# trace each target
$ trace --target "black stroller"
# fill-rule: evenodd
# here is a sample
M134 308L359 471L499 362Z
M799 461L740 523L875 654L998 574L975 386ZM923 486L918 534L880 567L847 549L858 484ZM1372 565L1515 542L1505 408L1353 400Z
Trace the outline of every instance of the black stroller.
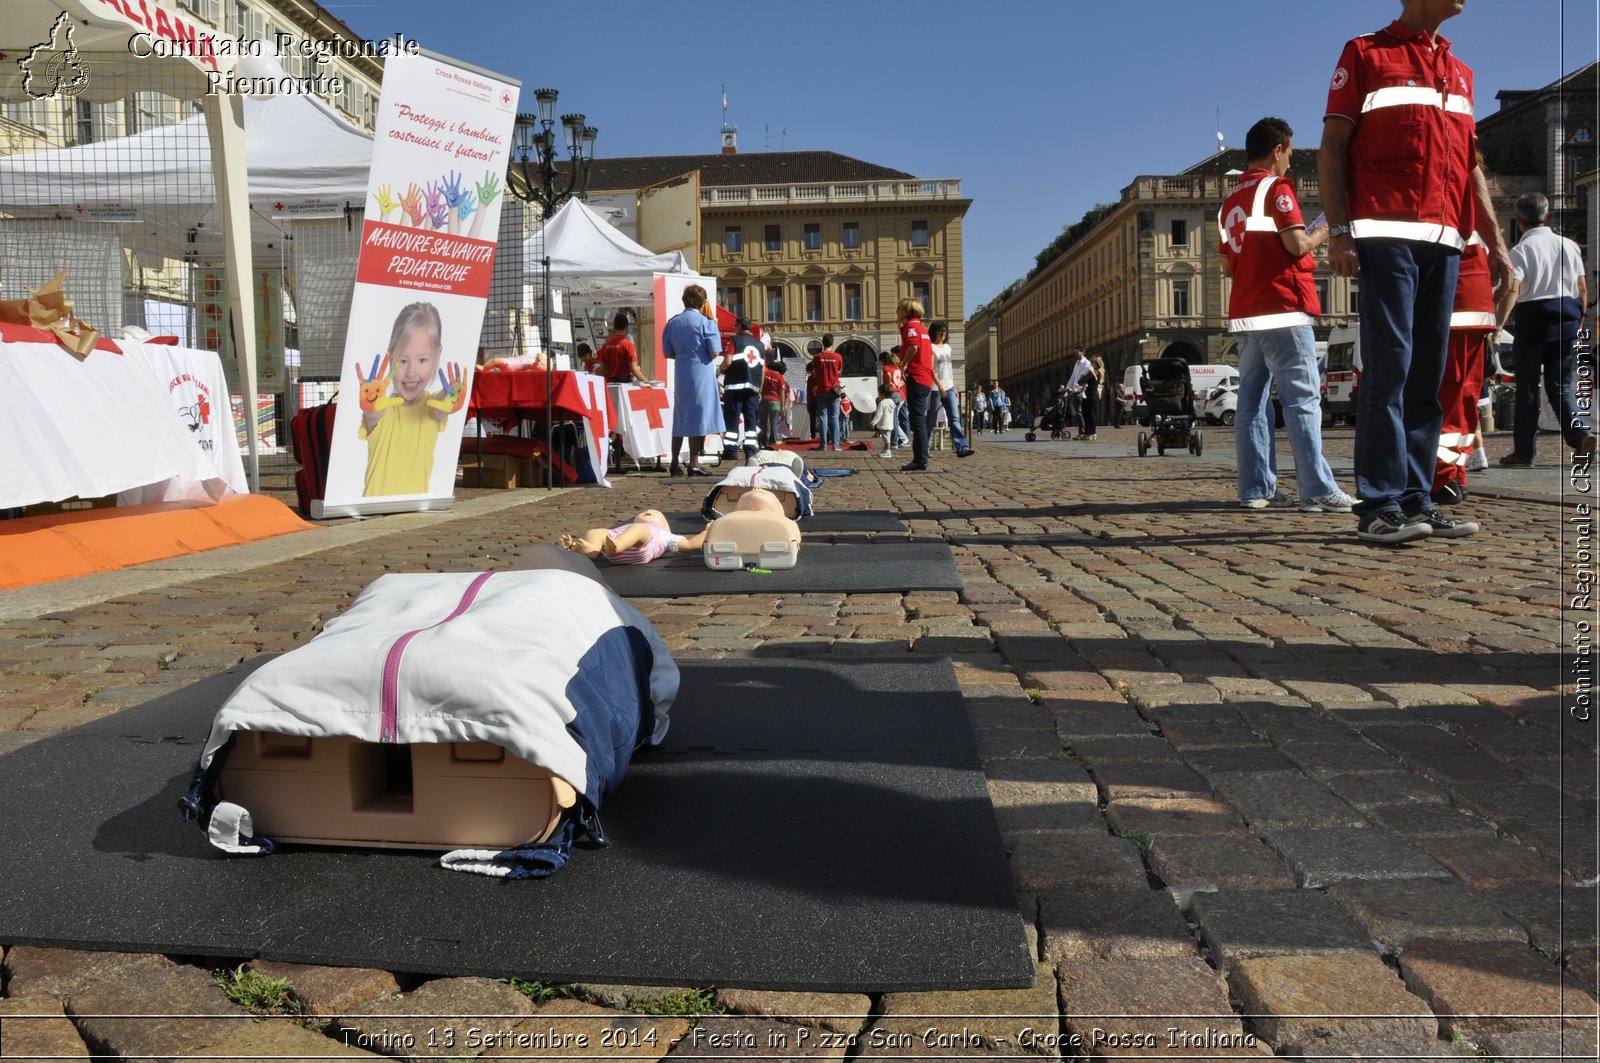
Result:
M1139 432L1137 444L1139 456L1145 456L1153 442L1159 455L1164 455L1168 448L1187 447L1191 454L1199 456L1203 451L1202 434L1195 426L1194 395L1187 362L1180 358L1164 357L1148 363L1144 369L1142 391L1149 415L1150 432Z
M1058 392L1054 401L1044 409L1039 419L1038 430L1049 430L1052 441L1062 439L1067 433L1069 418L1065 392ZM1026 441L1033 442L1037 437L1037 432L1030 430L1026 436Z

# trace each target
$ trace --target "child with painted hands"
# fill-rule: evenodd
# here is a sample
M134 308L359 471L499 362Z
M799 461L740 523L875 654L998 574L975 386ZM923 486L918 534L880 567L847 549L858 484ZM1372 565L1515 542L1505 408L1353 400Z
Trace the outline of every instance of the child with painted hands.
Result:
M673 535L663 512L652 508L638 513L632 522L609 529L591 529L578 536L563 533L558 540L559 546L595 560L603 557L612 564L645 564L670 553L697 553L703 548L705 530L690 536Z
M364 484L364 496L426 494L433 470L435 445L450 416L461 410L467 400L466 376L458 362L441 369L442 325L437 309L431 303L415 302L402 309L395 321L387 351L367 375L358 365L359 399L362 417L358 436L369 444ZM428 387L436 377L441 389L430 394Z

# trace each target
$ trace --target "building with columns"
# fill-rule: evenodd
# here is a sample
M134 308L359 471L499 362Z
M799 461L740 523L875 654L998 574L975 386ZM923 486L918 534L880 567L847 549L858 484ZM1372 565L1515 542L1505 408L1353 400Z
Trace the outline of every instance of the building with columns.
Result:
M1594 245L1589 241L1590 199L1584 192L1584 178L1596 171L1600 129L1600 60L1541 88L1528 90L1503 90L1496 95L1500 109L1488 115L1479 114L1478 140L1488 173L1538 178L1528 190L1544 192L1551 200L1550 226L1590 250Z
M1230 148L1174 175L1142 175L1125 187L1107 215L1010 295L1000 313L997 372L1010 394L1037 400L1067 379L1077 345L1106 360L1109 384L1121 379L1125 367L1166 355L1181 356L1193 364L1237 364L1237 345L1228 331L1227 307L1232 281L1223 274L1216 215L1246 164L1243 150ZM1327 268L1324 251L1318 250L1315 283L1323 310L1315 331L1323 341L1331 330L1355 322L1358 312L1358 280L1340 277ZM1303 215L1310 221L1321 211L1316 149L1295 149L1289 176L1295 183ZM1514 198L1540 183L1536 177L1489 177L1502 229L1508 233Z
M590 200L622 199L688 173L699 174L698 267L717 280L717 299L728 311L749 317L774 334L787 355L820 348L822 334L831 332L851 374L872 372L877 354L899 343L894 311L900 299L913 296L923 302L927 320L943 319L949 324L958 385L964 381L962 221L972 201L962 197L959 179L921 179L911 174L828 151L738 153L730 129L724 128L721 154L596 159L592 167Z

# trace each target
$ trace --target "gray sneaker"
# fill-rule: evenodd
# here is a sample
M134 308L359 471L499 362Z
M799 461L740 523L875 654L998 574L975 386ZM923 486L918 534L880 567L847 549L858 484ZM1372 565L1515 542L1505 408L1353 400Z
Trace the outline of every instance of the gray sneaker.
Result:
M1362 518L1358 524L1357 537L1363 541L1391 545L1428 537L1435 533L1430 524L1421 521L1411 522L1397 510L1387 510L1381 512L1369 514Z
M1242 500L1239 504L1241 508L1256 510L1272 508L1291 508L1295 503L1294 498L1281 490L1277 490L1272 498L1260 497Z
M1440 538L1462 538L1477 533L1481 526L1475 521L1469 519L1449 517L1435 507L1430 506L1419 511L1405 516L1408 526L1421 526L1429 528L1432 536Z
M1341 490L1336 488L1333 492L1327 495L1303 498L1299 505L1300 511L1308 513L1351 513L1355 500Z

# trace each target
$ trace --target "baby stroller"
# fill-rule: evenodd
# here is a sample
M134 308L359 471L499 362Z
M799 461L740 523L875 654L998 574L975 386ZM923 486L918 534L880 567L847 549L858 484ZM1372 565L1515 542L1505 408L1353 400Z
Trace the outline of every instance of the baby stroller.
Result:
M1194 395L1187 362L1180 358L1165 357L1148 363L1144 370L1142 389L1150 419L1150 432L1139 432L1137 444L1139 456L1145 456L1153 442L1159 455L1164 455L1168 448L1187 447L1192 455L1200 455L1203 449L1202 434L1195 426Z
M1068 412L1064 393L1058 393L1056 400L1044 409L1039 418L1038 430L1049 430L1051 440L1060 440L1067 433L1068 421ZM1025 437L1028 442L1036 441L1037 431L1030 430Z

